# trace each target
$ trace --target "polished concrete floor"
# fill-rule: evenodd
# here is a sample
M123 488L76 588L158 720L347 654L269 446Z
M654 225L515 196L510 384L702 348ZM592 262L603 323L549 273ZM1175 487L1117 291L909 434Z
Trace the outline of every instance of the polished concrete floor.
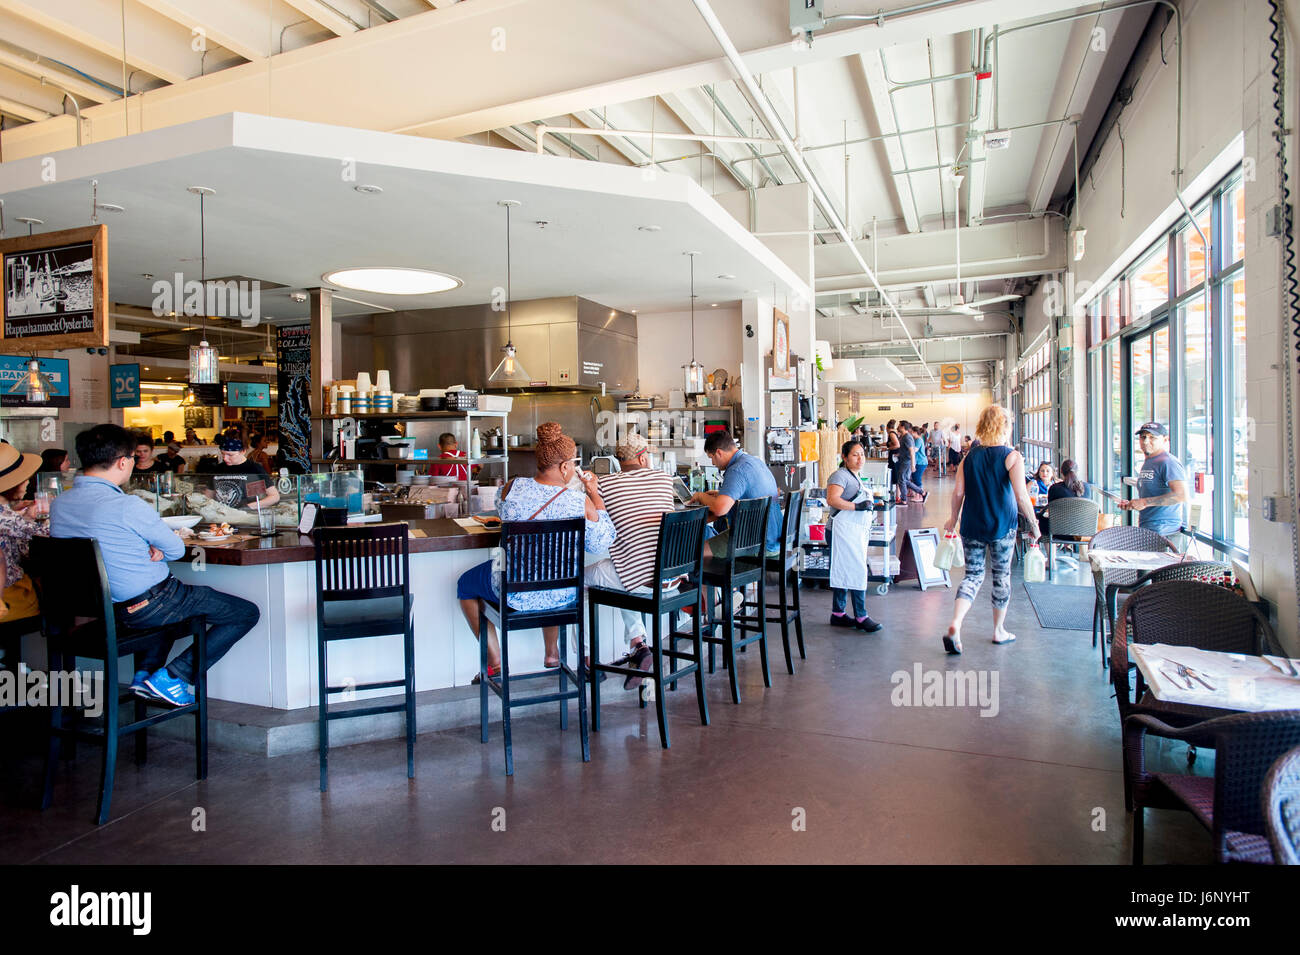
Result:
M483 746L476 728L424 734L417 741L416 779L406 779L404 742L395 739L332 750L330 792L319 793L315 753L270 759L212 750L208 780L193 780L192 749L177 741L151 740L149 765L137 769L127 751L121 759L111 822L99 828L91 823L98 783L97 753L88 746L61 768L52 809L33 810L41 762L32 743L16 736L12 718L0 744L0 863L830 862L845 863L1127 863L1130 827L1123 806L1117 709L1087 632L1041 629L1016 572L1008 626L1020 639L1007 647L992 645L987 586L966 622L963 656L945 656L940 639L951 611L952 591L902 583L884 596L869 595L868 610L886 628L874 635L828 627L829 594L804 590L808 657L791 677L774 651L771 689L763 689L756 646L740 658L743 704L732 705L724 670L707 677L711 726L700 727L690 680L670 698L671 750L660 749L653 709L639 710L613 680L605 684L602 733L592 735L592 761L581 763L575 721L562 734L554 709L515 721L515 776L505 778L499 725ZM976 706L899 706L895 673L913 674L918 663L925 671L983 671L986 688L997 675L997 714L983 717ZM1209 838L1186 814L1149 812L1145 853L1150 864L1210 862ZM949 483L932 478L929 503L900 509L902 526L940 526L946 517ZM1182 750L1153 754L1181 768ZM1060 583L1086 582L1062 571Z

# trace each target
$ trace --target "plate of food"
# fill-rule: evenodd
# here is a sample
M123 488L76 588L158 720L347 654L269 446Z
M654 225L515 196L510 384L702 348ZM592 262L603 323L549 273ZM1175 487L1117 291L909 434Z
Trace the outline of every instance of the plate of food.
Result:
M472 515L473 520L488 527L499 527L502 522L498 516L488 515Z
M228 523L210 523L205 531L198 532L198 536L203 540L212 542L226 540L233 536L234 532L234 528Z

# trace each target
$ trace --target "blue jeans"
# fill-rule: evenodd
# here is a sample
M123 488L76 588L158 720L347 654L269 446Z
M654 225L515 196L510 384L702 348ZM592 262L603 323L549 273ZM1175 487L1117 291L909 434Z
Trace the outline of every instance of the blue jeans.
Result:
M149 598L148 604L132 615L121 609L117 614L118 625L136 629L148 629L178 622L192 616L205 615L208 624L206 645L207 663L209 668L224 656L259 620L260 612L256 605L242 598L220 592L206 586L187 585L172 576L161 596ZM141 668L153 673L167 662L174 641L161 639L145 655ZM192 684L194 679L193 658L188 651L167 665L168 672L174 677Z
M928 465L917 466L906 483L907 488L919 494L924 493L922 482L922 476Z
M832 588L832 612L841 616L847 609L849 595L851 594L855 619L861 619L867 617L866 604L866 592L862 590L852 590L837 588Z

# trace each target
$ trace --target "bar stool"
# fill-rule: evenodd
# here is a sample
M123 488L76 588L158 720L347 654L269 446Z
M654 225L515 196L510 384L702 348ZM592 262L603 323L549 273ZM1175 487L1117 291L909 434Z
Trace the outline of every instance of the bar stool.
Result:
M758 589L758 606L766 606L765 571L765 549L767 514L772 499L764 497L736 501L728 517L730 522L730 538L726 557L708 557L703 562L703 582L708 587L720 588L723 636L717 637L712 633L715 620L711 592L708 601L708 618L707 635L702 638L709 644L709 673L714 671L713 646L723 647L723 665L728 668L733 702L739 704L740 698L735 652L755 642L759 642L764 685L771 688L766 639L766 614L753 625L754 635L737 640L736 631L743 630L733 616L733 592L756 582Z
M780 552L778 558L765 557L764 565L767 576L774 577L778 590L778 602L762 605L765 610L777 610L778 616L766 616L766 622L775 622L781 624L781 633L788 672L793 675L795 671L791 652L790 627L794 625L800 659L806 659L803 639L799 592L800 582L798 537L803 503L803 490L784 493L783 518ZM745 612L758 609L759 605L745 600L736 618L739 628L745 632L755 631L757 623L757 614Z
M49 808L53 800L53 788L61 741L66 739L90 741L104 750L95 823L100 826L109 818L120 738L135 733L135 759L138 766L147 762L147 727L190 715L195 719L196 779L207 777L207 745L206 620L198 615L164 627L144 630L118 628L99 543L90 538L32 538L29 570L38 594L50 673L63 670L65 661L75 667L78 656L103 663L104 718L102 727L87 729L63 725L63 701L51 707L41 809ZM121 656L132 656L133 670L138 669L139 656L152 649L159 640L174 640L193 636L195 702L146 716L146 702L118 684L117 670ZM124 724L119 721L122 702L134 703L134 721Z
M511 710L517 707L552 702L560 703L560 727L567 730L567 700L578 699L582 760L590 761L586 703L583 613L585 518L561 520L504 522L500 542L501 559L500 605L485 600L479 628L481 742L488 742L488 690L492 690L501 699L506 775L513 775ZM511 631L559 626L559 668L510 675L508 641ZM574 591L574 601L559 608L533 611L516 610L508 602L511 595L562 589ZM510 681L549 678L558 672L559 692L514 699L511 695ZM489 676L487 660L487 620L496 626L500 636L501 666L499 677ZM575 626L577 637L577 671L569 667L567 660L567 627ZM567 680L573 680L576 689L567 690Z
M694 673L701 723L708 726L709 720L701 666L703 655L702 630L700 619L702 552L707 509L700 507L664 514L660 524L654 571L648 595L618 589L587 586L591 632L592 671L642 676L654 684L657 716L662 749L670 746L663 689L666 685L673 688L682 677ZM597 608L601 606L630 610L651 615L652 622L653 671L647 675L640 669L598 663L599 633ZM662 617L669 613L675 620L677 611L689 606L695 607L692 631L679 633L670 625L667 648L663 646ZM600 730L600 680L597 675L591 683L591 729ZM677 640L692 640L693 653L677 650ZM684 574L689 580L679 588L666 588ZM670 672L666 676L662 664L665 656L670 660ZM687 666L678 669L677 662L689 661ZM645 697L642 693L640 705L645 706Z
M414 778L414 747L416 726L414 667L413 602L409 580L409 531L405 522L354 527L321 527L314 530L317 598L318 710L320 791L328 791L329 721L394 712L405 712L408 778ZM399 634L403 636L404 675L402 679L332 686L328 684L328 647L331 642ZM369 705L330 711L329 694L402 686L404 693L402 702Z

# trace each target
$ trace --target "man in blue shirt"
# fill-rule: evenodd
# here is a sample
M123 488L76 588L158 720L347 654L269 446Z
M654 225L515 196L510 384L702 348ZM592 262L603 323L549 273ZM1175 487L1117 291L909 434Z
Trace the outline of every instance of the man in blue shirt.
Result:
M1139 525L1167 537L1179 531L1183 525L1184 506L1190 499L1186 473L1181 463L1168 452L1169 437L1167 427L1158 422L1147 422L1137 431L1137 439L1144 458L1137 482L1138 497L1119 503L1122 509L1139 511Z
M72 489L56 497L50 508L50 533L55 538L92 538L99 541L119 627L149 630L202 614L207 617L207 662L210 668L259 621L260 612L252 602L205 587L184 584L170 574L165 561L183 558L186 548L179 536L167 526L147 502L122 490L133 472L134 436L119 426L104 423L78 435L75 447L83 468ZM136 672L130 689L141 697L181 707L195 702L187 686L194 680L192 656L186 652L165 666L172 642L160 639L143 661L144 669Z
M779 557L782 514L777 485L769 469L761 460L739 449L729 432L719 431L706 437L704 449L712 464L724 472L720 490L699 492L692 496L692 502L707 505L715 519L728 514L737 500L765 497L772 499L768 512L765 552L768 557ZM706 547L713 556L725 557L730 533L725 531L707 541Z

